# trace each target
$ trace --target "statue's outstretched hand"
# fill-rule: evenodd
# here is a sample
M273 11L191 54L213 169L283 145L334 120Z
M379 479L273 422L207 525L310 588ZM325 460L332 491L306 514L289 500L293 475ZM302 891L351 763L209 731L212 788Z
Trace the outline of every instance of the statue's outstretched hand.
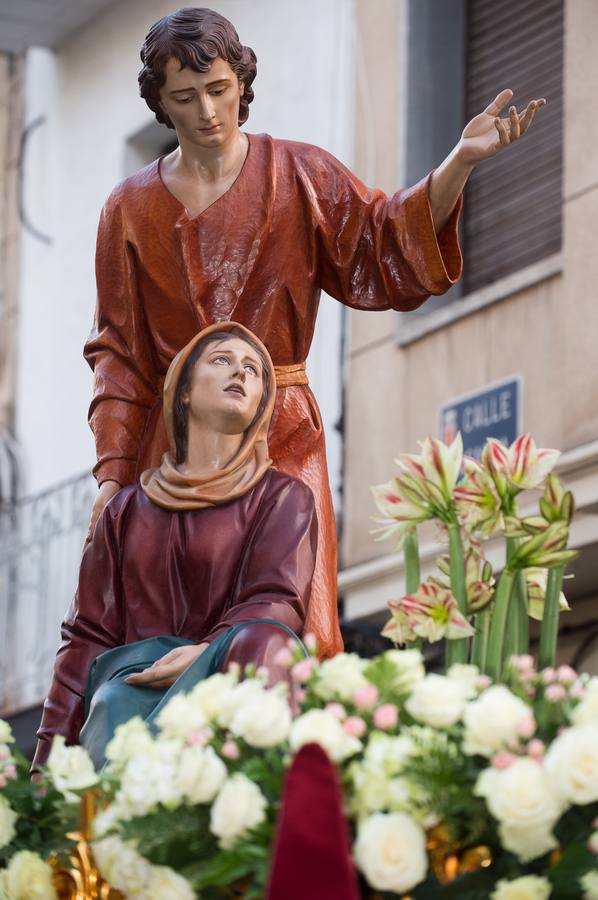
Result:
M174 649L159 659L151 666L141 672L129 676L125 679L125 683L137 686L144 686L157 689L164 689L170 687L178 678L204 651L209 646L208 642L197 645L189 645Z
M513 92L509 89L504 89L487 107L483 112L473 118L464 129L457 149L460 160L467 165L473 165L496 154L523 135L530 127L537 111L546 104L546 100L542 98L530 101L525 109L518 113L515 106L510 106L508 117L502 119L498 116L512 98Z
M107 480L102 483L92 507L90 522L85 541L86 545L92 538L95 525L107 502L121 489L121 485L117 482L112 480Z

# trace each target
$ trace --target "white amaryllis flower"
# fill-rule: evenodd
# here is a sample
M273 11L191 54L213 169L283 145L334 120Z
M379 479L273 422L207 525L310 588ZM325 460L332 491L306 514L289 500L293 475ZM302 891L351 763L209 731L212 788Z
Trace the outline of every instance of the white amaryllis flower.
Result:
M120 891L127 897L138 897L150 882L152 871L152 866L149 861L139 854L134 841L124 841L117 836L111 836L92 842L92 850L96 864L103 878L114 888Z
M389 636L396 619L414 635L435 642L443 638L457 639L471 636L476 632L467 619L459 610L455 599L450 591L430 580L421 584L416 592L394 601L389 601L388 605L393 617L384 627L383 634Z
M598 801L598 722L590 722L580 725L576 725L562 732L551 744L545 756L544 764L554 790L563 802L573 805L584 805Z
M391 891L400 894L409 891L426 878L428 864L426 850L426 836L424 831L411 817L404 813L396 812L387 814L383 813L376 813L367 818L358 826L357 837L354 846L354 854L357 865L371 887L377 890Z
M135 716L124 724L117 726L114 736L108 744L106 748L105 754L112 770L119 770L135 755L151 752L151 747L154 739L147 726L140 716Z
M579 880L583 891L583 900L598 900L598 867L596 870L588 872Z
M317 670L317 678L314 689L317 696L325 700L330 700L338 698L345 701L351 701L356 691L368 685L368 681L363 673L368 664L367 660L361 659L356 653L338 653L333 657L324 661Z
M358 738L347 734L339 720L328 711L320 709L311 709L294 720L291 729L289 742L292 750L296 751L306 743L318 743L335 762L339 762L353 755L361 750L362 744Z
M489 438L482 454L482 462L489 472L501 497L509 493L513 494L523 490L539 487L557 462L561 452L554 450L537 448L534 439L528 434L522 434L508 448L495 438Z
M460 431L450 446L433 437L428 437L420 443L421 450L420 459L425 478L437 487L447 502L452 503L454 490L461 471L463 459L463 444Z
M238 707L232 717L229 727L231 732L235 735L242 738L253 747L262 748L273 747L287 740L290 731L292 718L287 696L287 684L280 684L272 688L264 689L250 696L247 703Z
M219 839L219 843L222 848L231 848L243 834L262 823L266 817L267 800L257 785L242 773L236 773L227 780L213 803L210 818L210 830Z
M226 766L212 747L191 746L183 748L181 752L178 767L178 771L175 777L176 787L186 802L191 804L208 803L212 801L224 783L228 774Z
M94 768L92 760L86 750L80 746L66 746L65 738L61 735L54 737L47 763L49 772L54 785L69 802L78 802L80 798L74 791L81 791L89 788L98 783L99 778Z
M162 735L166 738L178 739L185 741L194 733L206 727L208 722L202 707L191 694L176 693L160 712L156 720Z
M493 479L484 467L476 459L465 457L463 462L464 478L455 488L454 496L459 517L463 524L477 533L484 537L489 537L501 526L503 516L501 502Z
M53 882L53 873L51 867L36 853L24 850L15 854L11 859L7 869L0 873L0 898L6 898L6 900L54 900L57 896Z
M598 677L595 676L590 679L585 687L585 691L584 696L580 703L575 707L571 715L571 719L574 725L581 725L589 723L593 723L598 724Z
M508 768L502 769L491 767L484 770L478 778L474 791L475 795L484 797L489 811L499 822L507 834L512 829L520 835L525 835L526 831L533 833L549 833L564 810L564 805L555 793L549 776L542 766L527 756L515 760ZM526 847L509 847L517 856L530 858ZM539 856L549 848L542 847Z
M459 721L463 713L467 697L467 691L463 683L456 679L437 674L429 674L416 684L405 704L407 710L411 716L419 722L437 728L447 728Z
M527 875L511 880L501 879L497 883L490 897L490 900L548 900L552 889L551 883L547 879L542 876L532 875Z
M508 740L517 737L520 724L530 717L530 707L503 685L493 685L483 692L478 699L467 703L463 716L465 731L463 746L464 752L469 755L480 755L489 758L504 746Z
M542 621L544 613L544 603L547 587L548 569L535 567L524 569L529 605L529 616L538 621ZM559 607L561 611L569 611L570 607L563 592L559 594Z
M6 798L0 795L0 849L8 845L13 839L16 833L15 824L18 818L17 813L12 808L10 804Z

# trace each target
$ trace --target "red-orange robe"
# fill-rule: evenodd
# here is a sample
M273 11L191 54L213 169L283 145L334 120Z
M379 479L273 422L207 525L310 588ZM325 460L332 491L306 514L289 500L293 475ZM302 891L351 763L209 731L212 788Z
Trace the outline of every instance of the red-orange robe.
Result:
M428 178L388 199L380 190L370 190L328 152L310 145L273 139L267 135L249 135L249 150L240 175L228 191L198 216L190 216L161 180L159 159L121 183L107 199L99 224L96 260L98 295L95 325L84 352L96 376L89 421L95 435L98 459L94 472L100 482L113 478L123 486L133 482L146 467L157 466L167 445L161 413L163 378L173 357L200 329L220 320L236 320L255 332L268 348L276 367L304 362L310 348L321 289L352 308L367 310L412 310L431 294L442 294L460 277L462 262L456 233L460 203L442 232L436 237L428 197ZM315 497L319 526L318 552L307 628L316 622L324 656L342 648L336 610L337 544L322 425L317 403L306 384L279 388L269 436L270 453L277 468L308 483Z

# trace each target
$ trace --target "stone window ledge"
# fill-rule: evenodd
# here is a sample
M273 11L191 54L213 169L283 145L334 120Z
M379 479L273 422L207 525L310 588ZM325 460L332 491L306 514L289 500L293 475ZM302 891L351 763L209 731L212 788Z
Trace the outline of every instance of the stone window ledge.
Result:
M556 253L497 281L428 313L423 311L418 315L400 316L397 331L397 343L399 347L404 347L424 337L484 308L559 274L563 271L563 253Z

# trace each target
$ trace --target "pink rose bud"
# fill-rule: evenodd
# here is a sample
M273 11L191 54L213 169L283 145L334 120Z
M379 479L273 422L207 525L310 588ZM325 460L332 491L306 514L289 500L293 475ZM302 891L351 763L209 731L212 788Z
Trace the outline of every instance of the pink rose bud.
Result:
M223 743L221 753L225 758L233 760L237 760L240 756L240 751L238 746L234 740L228 739Z
M526 687L526 693L531 699L535 698L536 694L536 688L530 685Z
M567 665L560 665L557 670L557 675L559 682L567 685L571 684L577 680L577 674L571 666Z
M518 723L517 730L519 735L524 738L528 738L532 737L536 730L536 722L532 714L526 716Z
M526 654L522 655L516 655L511 657L510 660L512 666L522 672L532 670L534 669L534 657L530 654Z
M303 637L303 642L310 653L315 653L317 650L317 639L314 633L308 631Z
M6 779L13 780L17 778L16 768L14 764L9 764L4 768L3 774Z
M340 721L347 719L347 714L345 708L339 703L331 702L326 705L325 709L333 716Z
M301 705L305 700L307 696L307 691L303 688L298 686L294 686L293 691L293 697L297 705Z
M529 742L527 749L529 756L535 759L539 759L543 757L545 750L545 746L543 742L539 739L535 738Z
M366 723L362 718L355 716L350 716L343 724L344 729L347 734L356 737L360 737L366 732Z
M382 730L386 730L396 726L399 717L397 706L390 703L381 705L374 713L373 720L375 727Z
M563 699L564 699L566 695L566 691L563 685L559 684L551 684L546 687L545 693L545 697L551 702L558 702Z
M488 688L492 683L491 678L487 675L483 674L478 677L477 682L477 686L479 690L484 690Z
M229 672L239 677L241 668L239 663L235 661L231 661L228 666L228 672Z
M353 696L353 704L359 709L370 709L377 703L379 696L379 692L376 686L371 683L357 689Z
M569 691L570 697L577 699L583 699L586 693L586 689L584 685L581 681L578 681L572 685Z
M2 745L1 747L0 745L0 761L3 761L9 758L10 758L10 752L6 746Z
M211 729L205 727L201 727L192 732L187 739L187 744L194 746L205 746L209 741L212 734Z
M498 751L492 758L491 763L494 768L501 769L506 769L512 765L516 758L514 755L505 751Z
M291 672L293 680L297 682L306 682L310 677L314 668L314 660L311 658L306 658L297 663L292 667Z
M543 682L547 684L556 680L557 676L556 670L552 667L547 667L549 668L544 669L541 674Z
M588 849L593 853L598 855L598 831L595 831L590 837L587 843Z
M290 668L293 662L293 655L290 649L286 646L279 649L275 655L273 661L274 665L280 666L286 668Z

